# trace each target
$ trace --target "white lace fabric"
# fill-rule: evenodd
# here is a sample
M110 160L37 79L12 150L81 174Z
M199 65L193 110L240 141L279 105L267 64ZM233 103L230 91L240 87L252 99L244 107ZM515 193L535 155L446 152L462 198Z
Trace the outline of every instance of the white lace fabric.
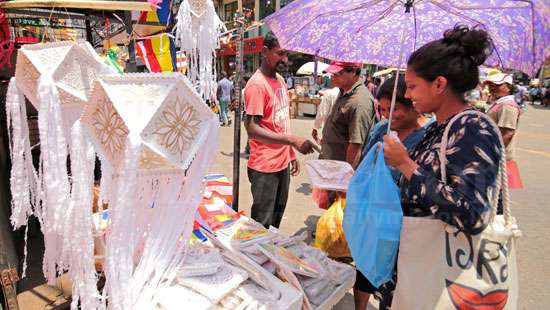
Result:
M201 310L206 310L211 309L214 305L210 300L203 295L199 294L188 288L180 285L175 285L168 287L159 289L156 296L158 303L157 310L180 310L184 305L186 309Z
M186 277L177 277L178 284L188 287L205 296L214 303L217 303L227 295L237 288L243 282L248 278L248 274L243 270L228 263L224 263L217 273L208 276Z
M212 0L183 0L180 5L179 10L176 16L176 43L188 57L190 79L198 82L199 93L206 99L210 99L210 94L215 91L216 77L214 62L216 50L219 46L219 38L227 29L216 13Z
M218 249L212 247L200 246L191 246L188 251L183 265L178 270L178 278L201 276L208 276L214 274L219 271L224 263L221 255Z
M6 107L10 134L10 142L13 167L11 174L12 210L12 224L16 228L26 225L29 215L34 214L40 222L45 244L43 267L44 274L49 284L55 284L57 275L68 271L73 281L72 308L101 309L103 305L98 294L93 254L91 191L93 184L94 152L89 143L83 140L79 125L71 134L71 129L78 118L87 99L90 85L97 75L110 72L90 45L86 41L49 43L26 45L19 50L15 77L10 83ZM40 141L40 162L38 172L33 168L24 97L25 95L38 111L38 125ZM68 177L67 160L70 152L72 179ZM25 277L26 258L22 272Z

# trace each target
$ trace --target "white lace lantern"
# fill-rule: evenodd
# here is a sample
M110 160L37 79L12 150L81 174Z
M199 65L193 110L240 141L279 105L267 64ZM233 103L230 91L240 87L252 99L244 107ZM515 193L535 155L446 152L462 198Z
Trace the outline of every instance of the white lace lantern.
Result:
M101 74L114 73L103 62L87 41L62 41L61 42L43 43L23 46L18 53L16 71L15 75L19 87L37 110L40 106L40 101L38 97L38 89L40 77L44 75L51 76L58 92L65 126L67 133L72 124L78 119L88 98L93 81Z
M88 126L99 153L110 162L115 172L120 169L124 154L126 140L129 134L139 135L144 144L139 166L140 170L156 170L187 169L205 136L208 122L214 115L194 90L188 79L178 73L165 73L163 74L129 74L122 76L108 76L100 77L94 87L91 99L82 116L82 122Z

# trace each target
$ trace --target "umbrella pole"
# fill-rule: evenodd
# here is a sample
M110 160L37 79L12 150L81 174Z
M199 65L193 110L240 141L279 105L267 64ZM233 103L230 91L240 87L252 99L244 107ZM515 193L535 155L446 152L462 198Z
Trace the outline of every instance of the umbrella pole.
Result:
M234 119L234 136L233 159L233 195L232 208L238 212L239 206L239 193L240 171L240 157L241 123L241 86L243 79L243 48L244 26L244 17L242 9L242 0L238 0L238 11L236 20L238 24L237 37L236 66L236 79L234 87L236 104Z
M390 109L390 112L388 121L387 134L390 134L391 130L391 125L393 114L394 108L395 110L396 95L399 77L400 75L400 69L402 61L404 50L404 44L406 28L406 27L405 23L403 26L400 43L400 49L395 79Z

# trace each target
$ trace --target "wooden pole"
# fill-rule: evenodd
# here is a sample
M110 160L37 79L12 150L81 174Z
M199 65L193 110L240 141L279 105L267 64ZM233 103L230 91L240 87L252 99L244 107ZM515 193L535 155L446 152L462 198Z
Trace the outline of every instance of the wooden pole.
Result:
M234 119L234 139L233 162L233 202L232 206L235 211L239 210L240 161L241 129L242 102L241 89L243 78L243 44L245 21L242 4L242 0L238 0L238 10L236 15L237 27L238 27L237 34L236 68L235 83L234 87L236 104Z
M132 39L131 37L128 43L128 62L126 65L125 72L137 72L136 55L136 54L133 37ZM126 11L125 13L124 11L124 23L126 28L126 32L131 36L133 31L132 24L132 20L131 13L130 11Z
M92 45L94 45L92 31L91 23L88 17L88 14L86 14L85 24L86 30L86 40Z

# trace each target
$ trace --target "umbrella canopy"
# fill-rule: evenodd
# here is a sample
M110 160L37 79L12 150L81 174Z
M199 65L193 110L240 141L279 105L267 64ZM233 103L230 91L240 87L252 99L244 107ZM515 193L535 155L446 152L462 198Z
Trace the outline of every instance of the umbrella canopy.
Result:
M404 46L404 54L407 58L414 50L426 43L441 38L445 30L453 28L457 23L472 26L478 25L489 32L495 44L495 51L486 64L516 69L531 74L535 73L545 58L550 56L550 7L545 0L422 0L296 0L267 18L266 23L277 36L282 47L287 49L341 61L374 63L386 66L398 66L401 32L405 29Z
M296 73L298 75L312 75L314 74L315 62L308 62L301 66ZM329 64L318 62L317 65L317 73L320 74L327 68L328 68Z

